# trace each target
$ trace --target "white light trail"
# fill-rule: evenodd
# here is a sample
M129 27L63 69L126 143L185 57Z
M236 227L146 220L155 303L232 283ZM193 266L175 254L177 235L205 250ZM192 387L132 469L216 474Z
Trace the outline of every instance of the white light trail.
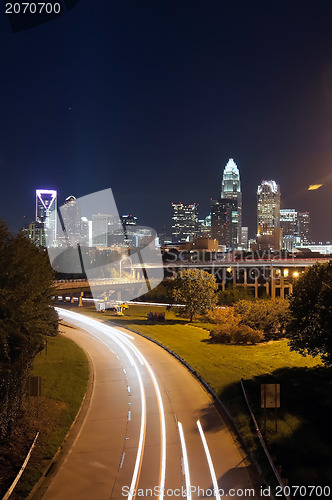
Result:
M182 424L178 421L178 425L179 431L182 450L184 469L185 472L185 476L187 499L190 500L192 499L191 490L190 476L188 460L186 447L183 430Z
M121 348L129 360L131 364L135 369L139 382L141 398L141 418L140 433L137 454L128 498L129 500L133 500L133 494L135 491L138 479L139 472L143 456L145 438L146 420L146 401L144 387L142 378L137 365L130 353L123 343L124 338L122 342L118 337L113 339ZM62 309L56 308L59 313L72 319L83 323L98 329L101 330L100 326L104 326L97 321L92 320L76 313ZM99 339L104 345L108 345L100 339Z
M152 380L157 398L160 416L161 438L161 461L159 485L159 489L160 493L157 500L163 500L164 495L166 468L166 428L164 408L161 394L156 377L148 362L136 346L129 340L134 340L134 337L110 326L102 323L96 320L71 311L60 308L56 308L59 313L67 316L72 319L82 323L85 327L88 325L98 330L117 343L123 349L131 363L135 369L139 379L142 398L142 405L144 400L145 407L144 430L143 433L141 424L141 430L137 460L136 459L134 474L138 474L142 456L142 451L144 444L146 417L146 409L145 394L142 379L137 366L129 352L125 347L125 344L136 356L141 364L145 366ZM137 479L134 484L134 475L133 477L130 492L135 490ZM129 500L133 498L132 492L128 496ZM138 461L139 453L141 458ZM142 424L143 418L140 419Z
M208 446L206 440L200 421L198 419L197 424L201 438L204 448L209 467L214 489L215 498L218 500L222 500L221 499L219 492L219 488L214 468L212 460Z
M158 497L159 500L163 500L164 496L164 492L166 471L166 428L164 408L161 394L156 377L148 362L135 345L126 339L122 339L125 344L139 357L142 359L142 364L144 364L151 377L154 387L157 398L159 410L160 417L161 437L161 463L160 474L159 489L160 493ZM118 330L112 327L108 327L114 335L120 335L123 333Z

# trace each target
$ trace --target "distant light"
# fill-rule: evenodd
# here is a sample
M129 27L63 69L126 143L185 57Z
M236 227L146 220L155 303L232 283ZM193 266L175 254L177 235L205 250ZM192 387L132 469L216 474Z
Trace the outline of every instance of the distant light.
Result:
M299 276L299 272L298 271L294 271L296 272L293 272L293 277L297 278Z
M312 190L316 190L323 186L323 184L315 184L313 185L309 185L308 191L309 189L309 191Z
M288 269L284 269L283 275L285 276L283 277L288 277L289 271Z

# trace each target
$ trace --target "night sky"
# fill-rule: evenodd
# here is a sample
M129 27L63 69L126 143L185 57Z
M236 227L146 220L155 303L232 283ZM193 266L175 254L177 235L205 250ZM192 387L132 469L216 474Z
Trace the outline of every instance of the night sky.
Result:
M219 197L222 171L229 157L233 157L239 167L242 181L244 224L249 226L250 237L255 234L256 214L256 189L262 179L275 179L281 186L282 207L311 211L314 241L332 240L332 0L243 1L201 0L81 0L77 6L60 18L29 30L13 33L1 3L0 18L0 86L2 98L0 112L0 163L1 177L0 216L14 231L34 218L35 188L58 189L60 205L70 193L77 197L111 187L121 213L131 213L137 216L140 224L162 230L164 223L169 229L171 218L171 202L200 203L200 219L209 213L210 198ZM309 184L324 183L318 191L307 191Z

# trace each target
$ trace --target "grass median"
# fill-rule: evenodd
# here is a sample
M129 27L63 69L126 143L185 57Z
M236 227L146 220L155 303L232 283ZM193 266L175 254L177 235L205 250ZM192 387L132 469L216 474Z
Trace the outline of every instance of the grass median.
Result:
M25 434L32 436L38 429L40 434L31 458L11 498L16 499L25 498L45 471L45 469L63 441L79 409L86 391L89 374L88 360L83 350L71 340L63 336L48 338L46 348L35 358L32 375L40 376L42 380L42 396L38 398L26 398L24 406L24 416L22 422L25 427Z
M116 317L110 312L98 313L92 308L84 308L84 312L134 330L160 342L182 357L203 377L219 396L234 418L237 426L248 447L256 456L261 457L240 386L240 379L243 378L255 415L262 429L264 425L264 413L260 406L260 384L265 383L279 383L281 387L281 406L277 415L277 432L275 432L275 410L266 410L267 429L265 437L276 464L282 466L281 475L294 485L321 485L332 484L331 460L332 456L332 437L329 431L329 423L332 417L331 370L324 367L318 358L305 357L290 351L286 340L264 343L253 346L243 346L210 344L209 339L208 324L194 323L189 325L187 320L177 317L174 311L166 311L166 307L137 305L130 305L124 316ZM166 323L151 323L146 320L149 311L166 313Z

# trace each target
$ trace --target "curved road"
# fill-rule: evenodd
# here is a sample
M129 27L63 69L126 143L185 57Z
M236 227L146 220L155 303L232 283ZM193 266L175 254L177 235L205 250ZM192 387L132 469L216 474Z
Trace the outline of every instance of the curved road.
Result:
M182 364L159 346L138 335L65 309L58 309L60 317L77 328L67 328L65 333L87 351L92 361L94 373L93 391L85 418L69 451L53 478L44 485L43 499L98 500L115 499L154 498L162 499L177 498L197 499L202 498L256 498L253 485L249 475L249 464L237 441L221 419L208 394Z

